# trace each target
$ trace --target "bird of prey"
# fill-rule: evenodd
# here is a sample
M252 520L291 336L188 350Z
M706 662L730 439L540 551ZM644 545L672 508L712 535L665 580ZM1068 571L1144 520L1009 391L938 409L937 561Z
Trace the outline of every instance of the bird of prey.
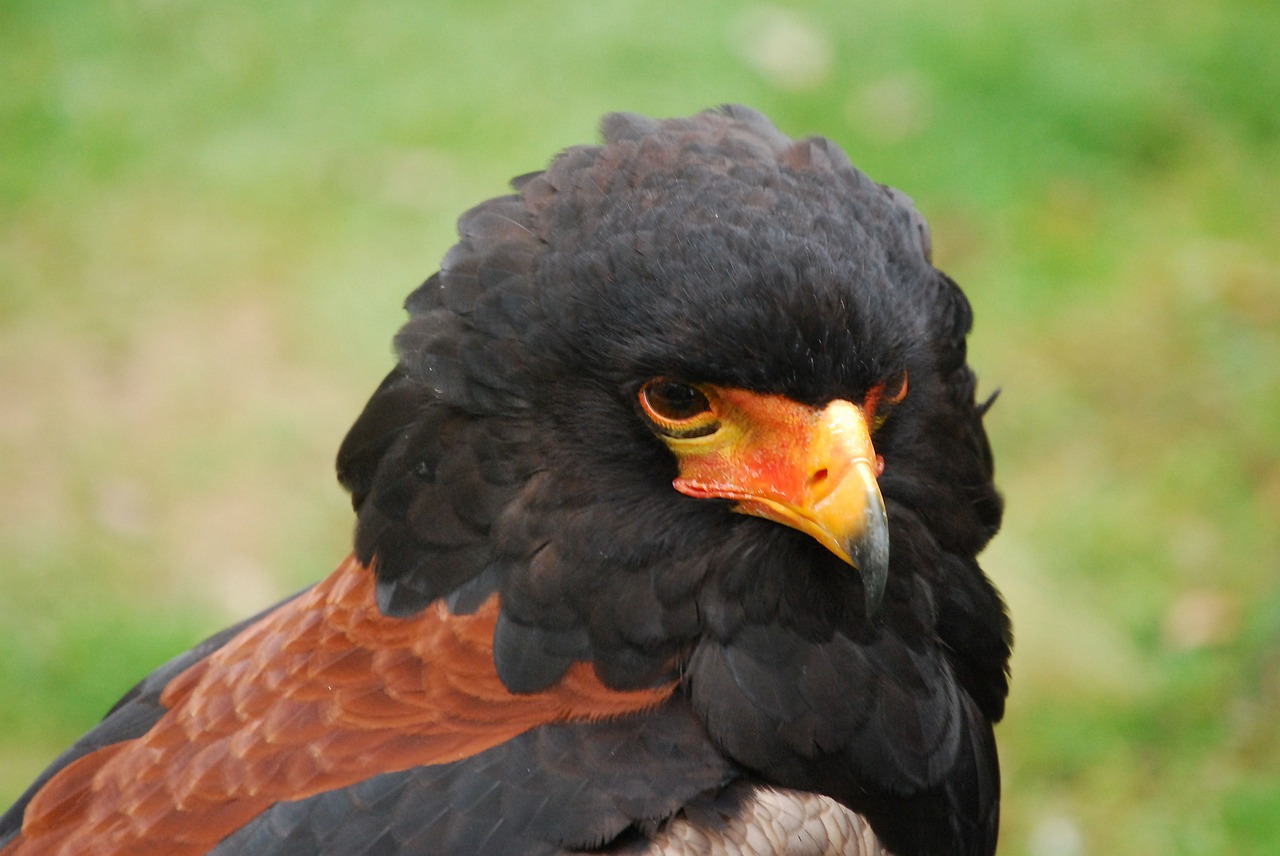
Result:
M33 784L0 821L0 856L248 854L812 854L977 856L995 851L1000 781L992 725L1003 716L1011 633L1003 601L974 558L998 529L1002 508L966 348L971 308L955 283L931 264L929 230L906 196L865 177L829 139L786 137L761 114L733 105L670 121L617 113L602 120L603 145L577 146L460 217L458 242L406 303L410 318L395 339L398 360L342 442L336 468L357 512L354 552L324 581L209 639L146 677Z

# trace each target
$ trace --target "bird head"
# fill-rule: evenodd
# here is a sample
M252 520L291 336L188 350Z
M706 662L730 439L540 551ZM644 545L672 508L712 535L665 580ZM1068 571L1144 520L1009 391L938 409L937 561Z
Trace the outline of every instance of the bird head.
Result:
M532 691L556 681L572 661L590 660L607 684L632 687L668 676L704 635L727 639L751 622L775 620L809 635L874 633L879 620L912 620L921 553L940 549L971 557L998 527L1000 508L963 350L970 308L957 287L931 265L928 229L906 196L866 178L825 138L791 140L753 111L732 107L671 121L615 113L603 122L604 145L569 148L542 172L515 180L515 194L484 202L459 219L460 241L407 303L411 318L395 341L400 360L346 438L338 470L358 509L357 553L376 568L380 606L390 614L411 614L437 598L465 612L497 593L502 601L494 649L500 675L514 691Z

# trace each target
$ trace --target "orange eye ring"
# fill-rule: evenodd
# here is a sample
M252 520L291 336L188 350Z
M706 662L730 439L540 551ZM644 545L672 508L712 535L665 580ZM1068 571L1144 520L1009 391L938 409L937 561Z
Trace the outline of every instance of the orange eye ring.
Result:
M879 383L870 390L864 400L863 410L873 433L887 421L891 408L906 399L908 389L908 373L904 370L900 375L889 381Z
M885 400L891 404L896 404L905 399L908 391L908 373L904 370L901 374L900 379L895 379L896 391L888 394Z
M679 439L686 439L710 435L719 429L720 423L712 397L701 387L666 378L657 378L646 383L639 392L638 398L641 409L656 431L666 436Z

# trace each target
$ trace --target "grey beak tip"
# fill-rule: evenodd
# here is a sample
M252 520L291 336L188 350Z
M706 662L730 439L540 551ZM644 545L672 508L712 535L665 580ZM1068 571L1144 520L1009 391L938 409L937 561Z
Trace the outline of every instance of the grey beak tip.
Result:
M861 577L864 588L866 612L868 618L875 617L881 605L886 587L888 574L888 551L886 543L882 549L867 551L869 555L861 556L858 566L861 571Z
M864 586L866 613L868 618L874 617L881 605L887 582L889 566L889 539L887 515L881 498L876 494L874 501L868 503L866 526L857 541L850 545L849 553L859 571Z

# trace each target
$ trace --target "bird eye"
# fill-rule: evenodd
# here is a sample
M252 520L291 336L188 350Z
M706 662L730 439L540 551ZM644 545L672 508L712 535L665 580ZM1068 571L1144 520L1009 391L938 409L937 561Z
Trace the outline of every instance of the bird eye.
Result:
M894 404L900 403L906 396L908 388L908 373L904 370L893 382L886 385L886 390L884 396L884 400L889 403Z
M863 408L873 433L886 422L893 407L905 399L908 391L908 375L905 370L891 380L879 383L870 390L864 400Z
M645 415L659 432L670 437L681 439L706 436L718 430L720 424L710 400L702 390L695 386L668 379L656 379L644 385L639 394L639 402Z

